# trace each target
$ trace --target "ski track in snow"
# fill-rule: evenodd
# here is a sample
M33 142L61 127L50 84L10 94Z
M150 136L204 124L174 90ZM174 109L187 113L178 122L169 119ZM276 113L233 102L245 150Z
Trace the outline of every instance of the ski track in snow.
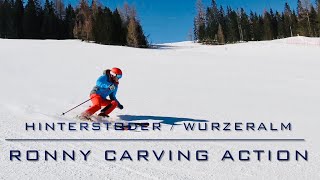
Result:
M72 40L61 41L49 40L42 41L34 40L10 40L0 39L0 80L2 84L0 108L0 173L0 179L160 179L320 179L320 159L319 155L320 145L318 138L320 95L319 47L311 44L317 44L320 39L297 37L283 40L236 44L221 46L208 46L185 42L160 45L158 49L137 49L125 47L105 46ZM148 123L157 122L163 117L167 117L162 132L118 132L114 131L88 132L44 132L24 131L25 122L81 122L73 118L87 108L90 102L69 113L65 117L59 115L64 111L82 102L87 98L92 87L104 69L114 66L121 67L125 73L119 87L118 98L126 108L121 111L116 109L112 117L117 121L119 115L125 115ZM182 126L176 126L170 131L172 121L177 124L183 123L183 118L198 120L242 122L292 122L293 132L261 133L188 132L181 130ZM75 142L9 142L4 139L9 138L131 138L231 138L272 137L305 138L305 142L175 142L89 142L85 141ZM243 149L252 149L274 150L282 149L295 150L309 150L309 162L271 162L267 161L235 162L221 162L221 158L225 150L237 151ZM49 151L75 150L78 156L80 150L92 150L89 160L65 161L59 159L58 161L18 162L9 160L9 151L15 149ZM170 150L174 151L187 149L191 151L204 149L209 151L210 157L208 162L165 160L159 162L153 157L148 161L137 161L134 153L138 150ZM133 154L133 161L120 161L112 162L104 160L104 150L115 150L119 152L127 150Z

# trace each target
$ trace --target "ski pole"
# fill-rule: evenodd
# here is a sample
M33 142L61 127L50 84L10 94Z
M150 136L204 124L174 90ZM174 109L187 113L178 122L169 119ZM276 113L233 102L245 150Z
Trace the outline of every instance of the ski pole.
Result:
M91 98L87 100L78 105L63 113L61 114L64 115L69 112L73 110L82 105L91 100Z

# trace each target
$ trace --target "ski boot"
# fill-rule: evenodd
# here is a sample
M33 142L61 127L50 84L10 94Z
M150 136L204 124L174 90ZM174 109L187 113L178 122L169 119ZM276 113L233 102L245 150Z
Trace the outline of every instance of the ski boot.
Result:
M97 115L100 117L106 118L111 117L103 112L101 112Z

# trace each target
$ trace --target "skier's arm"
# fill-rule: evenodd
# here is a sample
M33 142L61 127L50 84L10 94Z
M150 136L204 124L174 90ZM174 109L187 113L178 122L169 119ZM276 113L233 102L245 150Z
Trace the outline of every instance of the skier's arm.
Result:
M117 102L119 108L121 108L122 110L123 107L117 99L116 97L117 90L111 93L109 96L111 100L115 100ZM121 108L122 107L122 108Z

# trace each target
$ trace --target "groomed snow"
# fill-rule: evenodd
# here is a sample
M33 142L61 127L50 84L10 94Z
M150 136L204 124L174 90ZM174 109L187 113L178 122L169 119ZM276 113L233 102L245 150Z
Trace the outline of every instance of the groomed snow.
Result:
M187 42L157 45L158 49L138 49L126 47L107 46L73 40L58 41L54 40L12 40L0 39L0 80L1 84L0 103L0 179L166 179L320 179L319 137L320 117L319 111L320 103L320 59L320 39L313 38L296 37L282 40L244 43L221 46L208 46ZM291 122L293 127L292 132L218 132L214 131L200 132L186 132L177 124L172 132L170 123L164 124L162 132L116 132L112 131L90 132L63 132L25 131L25 122L77 122L72 118L87 108L90 102L62 117L58 116L63 112L89 98L89 92L104 69L115 66L121 68L124 73L119 86L118 99L125 106L124 110L115 110L113 117L122 116L150 122L158 122L164 115L169 122L182 123L183 118L213 122L263 122L270 123ZM6 141L7 138L160 138L305 138L306 142L129 142L89 142L85 141L73 142L16 142ZM113 162L104 160L104 150L113 149L119 152L127 150L133 153L137 150L173 150L209 150L211 159L206 162L178 160L170 161L166 159L160 162L153 158L148 161L119 161ZM276 161L221 162L221 158L225 150L237 151L243 149L281 150L281 149L309 151L309 162L301 161L280 162ZM83 160L71 161L47 161L41 160L37 162L17 161L9 161L9 151L15 149L49 151L93 150L91 156L87 162Z

